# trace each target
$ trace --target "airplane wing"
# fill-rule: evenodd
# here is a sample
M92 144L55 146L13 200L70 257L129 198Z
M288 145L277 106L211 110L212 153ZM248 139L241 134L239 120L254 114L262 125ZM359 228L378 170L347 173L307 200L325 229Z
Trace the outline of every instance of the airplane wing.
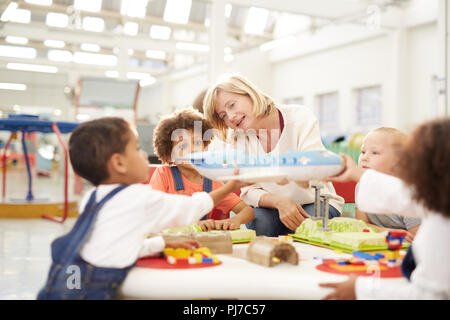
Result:
M249 173L245 174L233 175L218 177L216 180L225 182L231 180L239 180L243 182L253 183L264 182L278 182L283 180L287 178L287 175L273 174L268 174L260 175L252 173L248 174Z

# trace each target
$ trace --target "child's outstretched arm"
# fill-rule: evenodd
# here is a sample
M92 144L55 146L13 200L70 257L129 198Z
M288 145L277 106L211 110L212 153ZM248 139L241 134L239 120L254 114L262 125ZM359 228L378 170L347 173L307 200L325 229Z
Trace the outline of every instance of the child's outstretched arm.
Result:
M249 183L245 183L238 180L230 180L225 184L221 187L209 193L214 202L214 206L216 206L230 193L238 190L246 186L252 185ZM234 175L238 175L239 173L239 169L235 169Z
M254 216L254 210L244 202L240 201L239 203L232 208L232 210L236 215L228 219L219 220L215 220L215 229L220 230L230 230L239 229L241 224L245 224L253 220Z
M345 154L340 154L344 161L344 170L339 174L335 176L325 179L325 181L339 182L358 181L359 181L362 175L365 171L365 169L359 168L351 157Z

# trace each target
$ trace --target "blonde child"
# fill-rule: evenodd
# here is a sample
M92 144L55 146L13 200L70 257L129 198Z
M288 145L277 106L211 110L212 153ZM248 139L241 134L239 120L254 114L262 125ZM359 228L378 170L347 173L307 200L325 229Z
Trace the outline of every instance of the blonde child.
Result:
M168 194L154 190L140 183L146 181L148 174L148 165L145 152L140 149L136 133L125 120L118 118L104 118L83 123L76 128L71 135L69 143L70 160L74 170L79 175L90 182L96 187L85 195L80 206L82 213L69 233L55 240L51 246L52 262L45 286L38 294L38 299L115 299L117 290L136 261L146 251L155 252L144 247L147 233L156 233L165 228L189 224L197 220L208 212L229 193L238 189L241 185L235 182L229 182L221 188L208 193L195 193L192 197Z
M401 154L397 173L399 178L357 166L350 157L343 155L347 165L343 173L336 177L330 178L331 181L359 181L359 187L356 196L356 203L362 210L384 214L396 213L403 216L422 217L422 222L413 243L403 261L402 270L409 282L383 283L377 283L370 277L353 277L343 283L325 283L320 286L335 289L324 298L327 299L450 299L450 172L449 168L450 158L450 118L448 117L425 123L417 128L408 139Z
M162 163L172 165L157 168L151 177L150 184L153 189L169 193L189 195L202 190L215 190L222 187L222 183L210 180L200 175L190 164L180 160L194 151L201 152L208 146L210 140L204 141L205 132L211 130L211 126L201 113L191 108L185 108L171 114L160 121L154 131L154 150ZM226 230L239 229L240 225L250 222L254 216L254 210L246 204L235 193L229 193L209 214L197 223L205 230L220 229ZM234 216L230 217L230 211L235 212ZM194 133L194 129L200 132Z
M398 170L399 152L402 146L407 139L407 135L394 128L382 127L368 133L363 140L358 164L360 168L367 169L372 169L387 174L396 176L396 171ZM396 231L399 229L407 231L406 241L411 243L420 225L420 218L408 217L395 214L381 215L361 211L357 207L356 212L356 218L364 221L379 231Z

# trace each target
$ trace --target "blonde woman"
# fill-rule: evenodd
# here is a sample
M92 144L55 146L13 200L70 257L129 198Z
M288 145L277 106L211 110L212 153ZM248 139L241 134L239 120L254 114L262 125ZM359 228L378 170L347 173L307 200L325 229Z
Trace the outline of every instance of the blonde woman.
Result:
M249 154L263 154L284 153L290 150L325 150L320 137L318 122L312 111L301 105L278 105L267 95L262 92L246 78L237 74L224 75L220 81L208 89L203 103L205 116L218 131L223 140L229 143L233 143L237 140L245 142L234 144L239 148L244 148ZM271 182L263 182L242 189L241 198L248 204L255 208L255 219L246 226L256 231L257 235L276 236L291 233L307 218L314 213L314 190L308 187L302 188L293 182L283 185ZM340 216L343 198L337 196L331 183L327 183L322 191L335 195L331 200L329 218Z

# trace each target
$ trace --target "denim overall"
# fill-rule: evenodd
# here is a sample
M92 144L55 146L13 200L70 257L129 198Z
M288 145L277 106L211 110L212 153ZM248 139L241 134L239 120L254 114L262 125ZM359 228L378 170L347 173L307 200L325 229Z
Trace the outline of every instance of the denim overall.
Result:
M416 268L416 264L414 258L412 250L412 245L410 245L404 258L401 265L401 268L403 276L410 280L411 275L415 268Z
M98 203L95 202L96 190L92 193L84 210L77 220L75 225L69 233L53 241L51 246L52 254L52 262L47 281L43 289L38 293L37 300L50 299L48 300L71 299L92 299L96 300L113 299L116 297L116 291L124 280L128 272L134 265L124 268L109 268L97 267L90 264L82 259L79 252L84 241L88 235L98 213L105 203L128 185L121 185L110 192Z
M184 186L181 173L178 168L179 167L173 166L172 165L171 170L172 175L174 182L176 191L183 190L185 189ZM211 219L218 220L227 218L224 214L220 209L213 209L211 212L201 218L200 220L204 220L208 218L208 217ZM205 177L203 177L203 191L208 193L212 191L212 186L213 184L211 180Z

